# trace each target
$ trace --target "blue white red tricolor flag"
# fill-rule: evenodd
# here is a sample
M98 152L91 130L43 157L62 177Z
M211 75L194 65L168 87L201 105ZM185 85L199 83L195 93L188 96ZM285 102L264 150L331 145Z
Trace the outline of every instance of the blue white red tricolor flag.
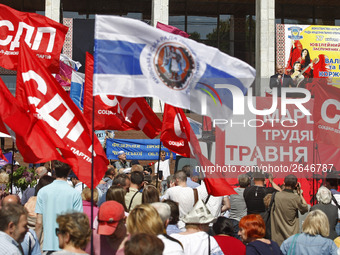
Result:
M250 66L242 61L221 52L218 49L201 44L195 41L154 28L140 21L121 17L97 15L95 23L94 80L93 95L118 95L128 97L134 97L155 96L167 103L174 106L189 109L199 114L207 115L213 118L226 118L232 114L233 98L231 92L225 88L218 88L217 84L227 84L237 88L244 94L255 79L255 70Z

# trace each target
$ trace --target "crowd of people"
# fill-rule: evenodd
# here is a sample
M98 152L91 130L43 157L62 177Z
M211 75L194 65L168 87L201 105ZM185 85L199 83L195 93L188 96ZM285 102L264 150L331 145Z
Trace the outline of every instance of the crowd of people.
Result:
M129 164L123 152L116 164L110 165L100 184L93 191L80 182L67 164L58 161L54 162L53 176L48 175L46 167L36 168L39 180L37 185L22 191L22 195L7 195L1 200L0 219L0 254L16 254L27 255L50 254L62 255L73 254L124 254L128 255L159 254L229 254L233 255L252 254L340 254L338 246L340 242L339 234L340 198L336 176L329 176L316 194L318 203L311 208L304 199L302 190L295 175L286 176L282 185L277 185L272 176L266 176L260 172L238 176L238 185L235 189L235 194L222 197L215 197L207 193L203 180L199 180L190 166L186 166L172 175L169 166L169 162L162 156L160 164L155 166L154 173L145 172L139 164ZM161 170L164 174L158 180Z

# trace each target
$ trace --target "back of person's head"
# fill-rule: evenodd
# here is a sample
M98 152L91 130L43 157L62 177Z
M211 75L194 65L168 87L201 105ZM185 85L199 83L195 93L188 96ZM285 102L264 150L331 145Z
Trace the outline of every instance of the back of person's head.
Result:
M126 185L126 180L129 179L130 179L128 175L123 173L119 174L113 179L112 185L115 185L123 187Z
M182 171L184 171L185 172L187 177L190 177L191 175L191 166L190 165L186 165L182 167Z
M26 215L26 212L23 206L19 204L13 203L8 203L1 207L0 212L0 231L6 231L10 222L12 222L15 224L13 225L18 225L20 218L22 215Z
M167 181L167 185L169 188L171 183L175 183L176 180L174 175L173 174L169 176L168 176L166 180Z
M164 224L166 223L166 221L170 219L171 213L171 209L169 205L165 203L160 202L157 202L150 204L155 208Z
M331 191L325 187L323 186L321 186L318 191L316 195L317 200L318 202L323 204L327 204L331 203L332 197Z
M216 221L213 225L213 230L216 235L227 235L232 236L233 232L233 225L232 220L225 217L219 216Z
M251 214L247 215L242 218L241 219L239 223L239 229L243 229L247 238L248 239L244 241L248 241L253 239L262 238L265 236L265 224L263 218L258 214Z
M107 177L112 178L114 177L116 172L115 173L115 168L111 165L109 165L107 171L106 171L104 176Z
M187 181L187 177L186 173L182 170L178 171L175 173L175 179L181 181L181 182L185 182Z
M160 200L160 194L157 188L153 185L148 185L144 186L142 194L142 203L150 203L159 202Z
M127 241L124 246L124 254L127 255L162 255L163 253L164 247L164 243L156 236L151 234L145 233L141 234L136 234L131 236L130 240Z
M87 201L91 201L91 189L89 187L85 187L82 192L81 194L82 200ZM93 189L93 200L96 205L98 201L98 191L95 187L95 189Z
M144 178L144 174L142 172L136 171L134 172L132 172L131 175L131 183L135 184L139 186L141 186L143 184Z
M140 233L147 233L156 235L165 233L165 231L163 223L156 209L149 204L140 204L142 205L137 205L130 213L127 219L127 228L128 232L132 235Z
M178 203L172 200L164 200L163 203L165 203L169 205L170 206L171 214L169 220L169 224L170 224L174 225L178 223L179 219L179 207Z
M57 178L67 178L71 170L70 166L67 164L60 161L54 161L54 165L55 173Z
M11 194L6 196L2 199L1 204L1 206L4 206L8 204L20 204L20 200L21 201L19 196L17 195L15 195Z
M285 188L286 187L291 187L289 188L294 189L296 187L297 183L297 177L295 175L291 174L289 175L287 175L284 179Z
M49 174L48 173L48 171L47 168L44 166L39 166L35 171L38 176L39 179L45 175Z
M265 174L261 171L258 171L254 172L252 176L255 182L261 182L259 181L264 182L265 180Z
M143 166L139 164L134 164L136 165L132 165L131 169L131 173L132 172L136 171L143 172Z
M51 176L46 175L42 177L39 181L39 182L35 188L35 195L36 197L40 189L52 183L55 179L55 178Z
M238 176L238 182L241 188L245 188L249 186L250 182L249 176L245 174L242 174Z
M125 195L126 193L124 188L120 186L114 185L113 185L107 190L106 197L106 201L115 201L119 203L123 206L125 211L127 212L127 208L125 202Z
M302 227L302 231L307 234L313 236L320 235L326 238L329 234L329 222L327 217L325 213L320 210L317 210L309 212L303 223Z
M332 189L336 189L337 191L338 185L338 176L336 174L332 173L330 175L329 173L326 177L326 182L328 187Z
M70 213L62 215L59 215L56 220L59 225L59 233L62 235L68 233L69 235L70 240L69 241L72 246L76 248L80 248L84 249L89 241L90 240L91 232L89 221L89 220L86 214L77 212L78 213Z

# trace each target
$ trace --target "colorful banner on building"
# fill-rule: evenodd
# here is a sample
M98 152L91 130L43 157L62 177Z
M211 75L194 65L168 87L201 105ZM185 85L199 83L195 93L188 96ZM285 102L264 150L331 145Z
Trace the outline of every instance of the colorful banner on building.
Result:
M159 154L160 139L106 139L106 150L107 158L110 159L117 160L118 156L117 155L119 151L125 151L126 153L127 160L158 160ZM169 150L162 145L160 149L166 151L166 158L169 158ZM174 153L174 159L177 157Z
M292 75L296 74L296 67L293 65L298 61L301 65L302 81L296 83L301 83L301 87L309 88L313 82L311 78L327 78L328 84L340 87L340 27L334 26L308 25L301 25L277 24L277 39L277 63L285 67L286 74Z

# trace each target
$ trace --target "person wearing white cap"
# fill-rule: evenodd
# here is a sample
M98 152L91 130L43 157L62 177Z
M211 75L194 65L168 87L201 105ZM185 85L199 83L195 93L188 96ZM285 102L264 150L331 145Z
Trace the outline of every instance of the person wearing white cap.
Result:
M207 234L207 232L209 229L209 223L214 222L215 218L210 212L202 201L198 200L192 210L186 215L181 219L186 225L186 231L176 234L171 234L170 236L178 240L182 243L184 250L184 254L189 255L193 254L198 255L205 255L209 254L214 255L222 255L223 253L215 239Z
M116 170L117 168L118 173L123 173L123 171L125 168L129 168L130 166L130 161L129 163L126 159L126 155L125 151L119 151L117 155L118 155L118 160L114 163Z

